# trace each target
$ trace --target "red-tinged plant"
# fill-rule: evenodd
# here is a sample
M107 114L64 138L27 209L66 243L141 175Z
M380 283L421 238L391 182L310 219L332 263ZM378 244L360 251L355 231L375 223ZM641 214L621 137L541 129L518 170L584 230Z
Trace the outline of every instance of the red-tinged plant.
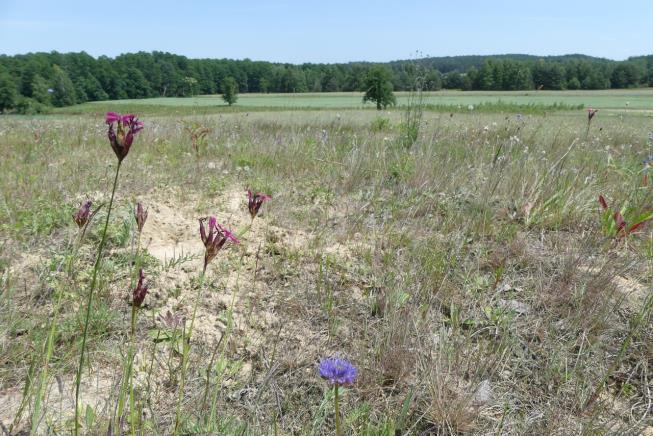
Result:
M211 130L207 128L198 123L190 123L185 126L184 129L189 134L191 141L192 146L196 154L199 155L200 149L206 141L206 137Z
M137 227L139 234L143 232L142 231L148 216L148 209L144 208L141 202L137 202L137 204L134 213L135 218L137 225Z
M248 207L252 221L256 217L263 203L271 199L272 197L264 193L260 192L253 194L251 190L247 189L248 201Z
M81 205L79 209L77 210L73 216L73 219L80 229L84 227L87 223L89 219L90 215L90 210L92 205L92 201L87 201Z
M175 425L172 434L177 436L180 430L181 416L181 407L186 379L186 375L192 335L198 306L200 299L207 267L209 263L213 260L226 243L228 241L236 244L240 243L233 233L226 228L218 224L214 216L199 218L201 240L205 246L205 254L203 270L200 276L200 285L198 286L189 327L183 338L183 344L181 370L179 389L179 394L176 407Z
M136 286L133 291L132 300L132 305L137 308L141 307L148 292L148 286L144 282L145 277L142 267L139 271L139 279Z
M103 250L107 240L107 231L118 182L119 175L122 162L127 155L137 133L143 129L143 125L134 114L122 115L115 112L108 112L105 117L105 122L109 126L107 135L111 146L118 159L106 218L94 265L90 286L86 302L83 330L79 361L75 379L75 408L74 435L78 436L80 432L80 418L79 414L81 406L80 397L80 390L90 316L99 268L102 258Z
M588 108L587 107L588 121L586 133L586 137L588 136L592 120L596 115L598 113L598 109Z
M130 404L130 419L133 426L136 421L136 411L134 406L133 367L136 346L135 345L136 323L139 311L148 293L148 287L145 281L145 276L142 267L139 271L139 279L132 293L131 327L130 344L127 356L123 363L123 380L119 395L117 411L118 421L122 420L123 416L123 410L125 406L126 395L129 394Z
M598 110L598 109L589 108L587 109L588 115L588 123L592 121L593 117L597 114Z
M133 114L122 115L115 112L108 112L104 120L109 127L108 132L108 137L113 150L120 163L126 157L133 142L134 137L139 131L143 129L143 123ZM114 131L114 125L116 126Z
M647 222L653 219L653 210L646 211L642 213L638 213L633 209L625 205L619 210L611 210L606 199L603 195L599 195L598 201L603 211L603 226L604 232L610 236L620 239L632 234L638 230ZM626 220L625 216L629 217Z
M211 216L212 217L204 217L199 219L200 227L200 233L201 239L205 246L205 254L204 267L203 271L205 272L208 265L215 257L225 244L227 241L231 241L232 243L239 244L238 239L226 228L218 224L215 217ZM208 221L208 225L206 228L204 223Z

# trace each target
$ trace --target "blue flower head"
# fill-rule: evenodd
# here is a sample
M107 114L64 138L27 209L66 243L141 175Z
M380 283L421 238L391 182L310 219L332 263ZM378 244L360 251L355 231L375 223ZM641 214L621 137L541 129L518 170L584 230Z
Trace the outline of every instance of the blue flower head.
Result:
M334 357L330 357L328 358L322 359L319 365L319 372L321 377L326 379L330 384L339 386L341 385L352 384L355 380L357 376L357 369L347 360Z

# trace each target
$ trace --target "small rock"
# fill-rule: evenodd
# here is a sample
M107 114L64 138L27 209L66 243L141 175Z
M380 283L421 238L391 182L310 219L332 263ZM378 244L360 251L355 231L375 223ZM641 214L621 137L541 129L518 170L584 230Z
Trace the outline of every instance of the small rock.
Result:
M491 401L492 394L492 390L490 382L487 378L481 382L475 391L473 401L474 405L481 406L486 404Z
M514 300L500 300L499 303L502 308L512 310L521 315L524 315L530 313L530 307L528 304L512 299Z

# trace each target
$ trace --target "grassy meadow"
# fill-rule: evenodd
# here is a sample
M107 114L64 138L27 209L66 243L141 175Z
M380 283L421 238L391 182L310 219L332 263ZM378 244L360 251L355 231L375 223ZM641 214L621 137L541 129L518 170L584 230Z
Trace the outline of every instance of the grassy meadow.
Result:
M0 116L0 423L7 434L72 434L77 407L80 434L334 435L334 392L316 371L321 358L335 355L348 359L359 369L356 382L339 390L343 433L356 435L487 434L508 435L651 434L653 423L653 243L651 170L644 161L653 154L653 91L617 92L427 93L425 104L462 106L462 110L425 110L413 145L405 141L404 107L381 112L362 108L360 95L241 95L236 106L226 111L219 97L90 103L60 110L51 116ZM75 382L94 267L107 215L117 160L108 142L104 111L135 112L145 124L122 163L88 321L86 351L77 406ZM204 252L197 218L213 215L234 232L241 244L226 243L202 275ZM272 195L253 221L247 209L247 188ZM140 310L131 309L138 268L143 268L149 291ZM93 214L82 232L72 219L76 209L90 199ZM137 200L149 210L141 233L133 215ZM589 125L587 113L576 105L601 108ZM467 106L494 102L494 110L469 110ZM545 110L521 112L531 104ZM558 101L568 110L549 109Z

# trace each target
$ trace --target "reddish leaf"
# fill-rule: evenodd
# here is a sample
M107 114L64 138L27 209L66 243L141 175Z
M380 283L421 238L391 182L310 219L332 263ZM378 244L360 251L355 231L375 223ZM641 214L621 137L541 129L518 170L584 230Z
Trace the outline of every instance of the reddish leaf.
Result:
M625 219L623 218L622 214L618 211L614 213L614 220L617 226L617 233L619 233L623 231L626 225Z
M608 205L603 195L599 195L599 199L598 199L601 206L604 210L608 209Z
M652 219L653 219L653 217L650 217L645 219L631 226L627 231L629 234L634 232L635 231L644 224Z
M644 224L645 224L646 221L642 221L642 222L637 223L631 226L627 231L628 234L632 233L638 229L638 228Z

